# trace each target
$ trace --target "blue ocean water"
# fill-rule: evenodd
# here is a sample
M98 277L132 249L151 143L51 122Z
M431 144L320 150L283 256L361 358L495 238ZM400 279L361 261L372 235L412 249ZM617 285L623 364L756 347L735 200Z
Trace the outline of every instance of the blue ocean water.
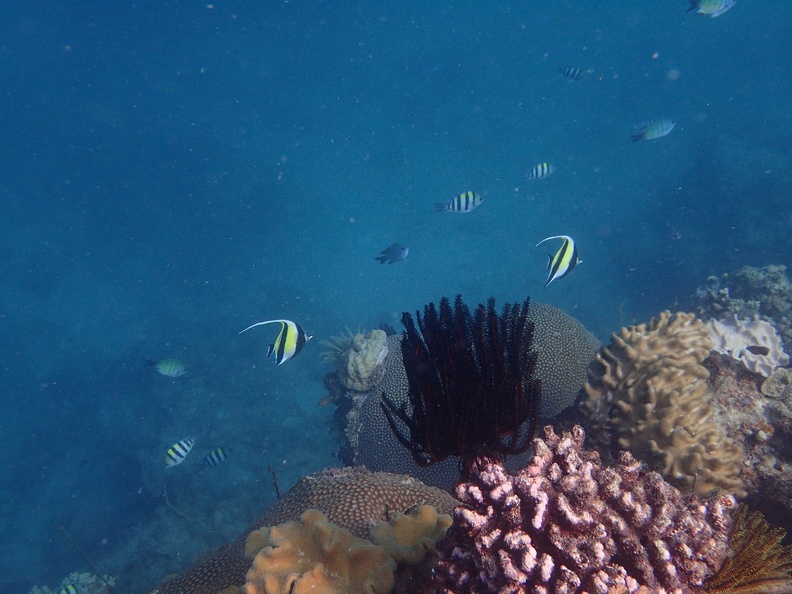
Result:
M35 0L0 6L0 109L1 380L0 542L0 593L27 593L35 584L55 587L68 572L92 570L59 527L63 527L103 573L117 575L120 592L146 592L162 577L187 565L196 554L234 538L275 496L268 464L286 487L308 472L338 464L331 408L317 406L324 394L320 339L385 322L397 327L401 314L460 291L471 304L495 295L499 302L531 298L564 308L604 340L613 329L686 302L705 278L748 265L791 264L792 135L790 57L784 46L792 8L787 2L740 3L717 19L685 13L686 2L577 2L217 2L58 3ZM264 355L277 330L272 326L237 335L253 322L277 318L295 319L315 338L298 357L277 368ZM546 248L536 242L561 233L575 237L583 264L545 289ZM638 122L665 117L678 122L668 137L633 145L629 134ZM471 214L435 213L432 206L468 189L482 193L485 203ZM171 443L194 435L195 453L166 475L162 457ZM171 357L184 360L188 373L176 379L158 375L145 362ZM410 247L407 261L381 266L373 258L394 241ZM200 471L200 458L220 445L230 452L227 464ZM556 165L550 178L526 181L527 170L544 161ZM572 82L555 72L560 65L585 69L585 79Z

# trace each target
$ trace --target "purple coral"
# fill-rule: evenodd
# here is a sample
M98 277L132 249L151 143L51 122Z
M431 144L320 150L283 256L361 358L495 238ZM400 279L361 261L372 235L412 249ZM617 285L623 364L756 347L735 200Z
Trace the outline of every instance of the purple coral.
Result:
M685 592L702 585L706 577L714 573L724 560L731 523L730 514L735 502L731 495L704 501L695 496L684 496L655 472L649 472L627 452L622 452L615 467L602 467L598 453L583 450L585 435L581 426L559 436L548 425L544 439L534 439L534 457L528 466L513 476L499 464L485 461L471 471L470 481L458 484L454 493L463 505L456 508L454 523L438 547L441 556L435 568L435 577L446 593L570 593L577 592L604 593L616 585L631 593L644 586L654 592Z

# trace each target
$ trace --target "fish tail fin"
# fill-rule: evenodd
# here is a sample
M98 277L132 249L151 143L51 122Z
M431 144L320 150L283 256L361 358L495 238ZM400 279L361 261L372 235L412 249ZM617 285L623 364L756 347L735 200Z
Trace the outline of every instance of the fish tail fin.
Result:
M641 133L631 135L632 141L633 142L637 142L645 140L645 133L641 132Z
M434 204L435 212L440 212L448 210L448 205L445 203L436 203Z
M152 367L157 365L156 361L150 359L146 359L145 362L147 366L151 366Z
M384 264L387 258L385 255L383 255L375 257L375 261L376 259L380 264Z

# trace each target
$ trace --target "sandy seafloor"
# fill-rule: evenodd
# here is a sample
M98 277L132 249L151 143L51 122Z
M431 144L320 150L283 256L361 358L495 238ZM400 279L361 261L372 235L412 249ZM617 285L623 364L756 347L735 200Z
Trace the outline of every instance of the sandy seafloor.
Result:
M421 2L59 3L36 0L1 7L0 270L2 446L0 465L0 594L27 592L36 584L56 587L70 571L90 568L55 526L63 525L103 572L118 576L120 592L142 592L204 551L234 537L275 497L267 465L273 465L284 489L305 474L337 463L331 408L316 405L324 395L320 341L344 330L398 324L400 313L461 292L468 302L533 299L563 307L604 340L617 327L684 304L705 279L746 265L789 264L792 184L788 33L792 7L783 2L740 3L716 20L685 13L685 2ZM274 327L236 334L252 322L276 318L293 319L316 337L298 357L277 368L263 357ZM573 235L584 262L567 277L544 288L546 249L533 247L544 236ZM671 135L646 144L629 142L634 123L667 116L678 121ZM434 213L433 205L468 189L482 193L485 203L470 214ZM182 466L164 471L163 452L175 441L193 435L196 447ZM177 356L187 364L187 375L172 379L155 374L145 361ZM407 261L381 266L373 258L393 241L410 247ZM227 464L199 472L201 457L219 445L230 451ZM526 181L527 169L546 160L558 168L547 180ZM587 70L583 81L568 81L554 70L561 65Z

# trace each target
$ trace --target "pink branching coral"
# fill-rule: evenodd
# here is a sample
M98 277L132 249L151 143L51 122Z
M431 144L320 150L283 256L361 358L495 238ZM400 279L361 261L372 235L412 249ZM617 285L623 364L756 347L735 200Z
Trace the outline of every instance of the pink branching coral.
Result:
M637 592L641 588L657 593L694 591L720 567L726 555L734 498L725 495L706 502L694 495L684 496L655 472L649 472L627 452L622 452L615 467L602 467L598 453L583 450L585 435L581 426L559 436L548 425L544 439L533 440L534 455L530 464L514 476L497 463L483 462L471 471L470 481L457 484L455 495L464 504L455 509L455 518L445 540L438 544L440 559L435 568L435 577L446 593L514 593L559 594L581 592L605 594L609 591Z

